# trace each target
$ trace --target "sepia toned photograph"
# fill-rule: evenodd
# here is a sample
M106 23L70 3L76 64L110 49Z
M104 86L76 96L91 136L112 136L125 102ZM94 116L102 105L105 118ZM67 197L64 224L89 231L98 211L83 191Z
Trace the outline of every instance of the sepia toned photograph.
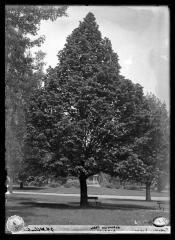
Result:
M168 6L140 6L54 5L5 5L5 156L6 178L5 207L5 234L77 234L116 234L120 233L157 234L171 234L170 189L170 61L170 12Z

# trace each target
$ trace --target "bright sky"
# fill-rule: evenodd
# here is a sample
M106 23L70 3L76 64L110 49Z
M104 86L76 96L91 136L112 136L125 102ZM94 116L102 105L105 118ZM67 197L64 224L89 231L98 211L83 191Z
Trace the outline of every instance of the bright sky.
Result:
M66 41L66 37L71 34L72 30L75 29L87 14L88 12L92 12L95 16L98 25L103 37L107 37L111 40L114 51L118 54L121 68L121 74L133 81L135 83L141 84L144 88L144 92L152 92L163 101L165 101L169 109L169 91L170 87L169 82L169 11L167 6L150 7L108 6L70 6L67 12L69 17L64 17L58 18L55 22L47 21L42 21L39 34L47 36L45 42L40 49L47 54L45 58L46 66L50 66L55 67L58 61L57 56L58 51L62 49Z

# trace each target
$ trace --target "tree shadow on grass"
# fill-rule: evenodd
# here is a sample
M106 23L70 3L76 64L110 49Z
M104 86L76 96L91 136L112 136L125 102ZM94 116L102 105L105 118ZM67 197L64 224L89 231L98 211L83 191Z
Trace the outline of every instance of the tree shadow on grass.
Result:
M90 203L89 206L85 207L81 207L79 203L75 202L70 202L66 204L58 203L52 203L32 201L24 201L26 202L21 202L19 203L28 207L47 208L54 209L58 209L62 210L67 209L83 209L81 208L90 209L103 210L107 209L112 210L129 210L150 209L155 209L155 207L150 206L146 206L130 204L111 204L107 203L95 204Z

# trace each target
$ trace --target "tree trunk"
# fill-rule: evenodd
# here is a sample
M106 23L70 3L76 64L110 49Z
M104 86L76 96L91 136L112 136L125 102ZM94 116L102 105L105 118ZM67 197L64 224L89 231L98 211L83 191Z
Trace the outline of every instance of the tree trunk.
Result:
M124 180L123 183L123 189L125 189L126 182Z
M22 180L20 183L20 189L23 189L24 185Z
M88 206L88 201L87 188L86 177L84 176L80 176L79 180L80 182L80 205L81 207L85 207Z
M146 201L151 201L151 192L150 191L151 187L151 183L146 183Z
M9 166L7 172L8 183L8 187L7 192L8 190L11 194L13 191L13 176L12 172L9 168Z
M13 191L13 178L11 176L8 189L11 194Z

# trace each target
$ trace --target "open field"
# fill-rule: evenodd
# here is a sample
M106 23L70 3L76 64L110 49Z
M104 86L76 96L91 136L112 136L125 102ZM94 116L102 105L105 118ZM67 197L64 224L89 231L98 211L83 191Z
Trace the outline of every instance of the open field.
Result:
M23 217L26 224L35 224L70 225L109 225L113 224L118 225L152 225L153 218L160 216L166 216L169 220L169 210L167 206L165 211L159 210L156 202L154 201L149 202L136 200L101 199L101 204L96 206L95 203L91 203L89 207L84 209L79 207L79 197L61 196L27 195L17 194L13 194L8 196L6 206L6 217L17 215ZM96 194L100 194L105 189L96 188L92 189L93 187L89 189L89 194L93 194L96 189ZM133 193L131 195L137 194L138 191L130 190L124 190L120 190L120 192L120 196L122 191L122 195L123 195L130 191ZM119 191L119 190L107 189L105 193L112 195L115 191ZM73 188L71 189L62 189L62 191L69 193L74 190ZM56 190L60 192L60 189L47 189L48 192ZM44 191L44 189L40 189L40 191Z

